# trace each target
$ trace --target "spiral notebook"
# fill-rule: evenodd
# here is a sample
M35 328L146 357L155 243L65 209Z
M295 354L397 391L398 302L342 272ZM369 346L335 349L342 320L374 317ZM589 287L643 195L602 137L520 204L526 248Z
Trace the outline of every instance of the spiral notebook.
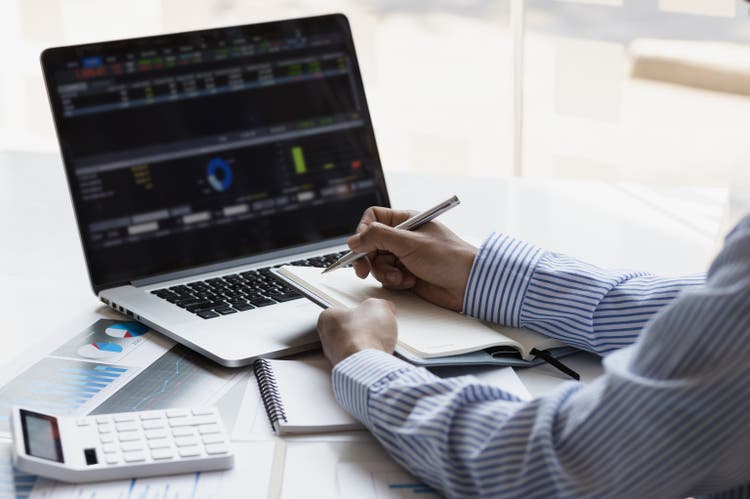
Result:
M275 432L279 434L328 432L356 430L365 428L339 405L332 391L330 363L324 359L300 360L279 360L259 359L254 364L255 376L266 412Z

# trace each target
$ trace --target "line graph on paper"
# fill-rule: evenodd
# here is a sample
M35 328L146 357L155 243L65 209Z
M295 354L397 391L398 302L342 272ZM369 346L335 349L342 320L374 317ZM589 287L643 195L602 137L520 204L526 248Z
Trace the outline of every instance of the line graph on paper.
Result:
M212 403L232 385L239 371L218 366L183 346L176 345L135 377L95 409L91 414L101 414L119 412L127 412L175 407L188 407Z

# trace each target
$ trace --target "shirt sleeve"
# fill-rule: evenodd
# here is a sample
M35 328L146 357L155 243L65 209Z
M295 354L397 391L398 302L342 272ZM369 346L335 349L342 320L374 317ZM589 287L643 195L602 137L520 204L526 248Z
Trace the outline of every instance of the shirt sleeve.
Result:
M520 401L500 387L485 384L472 377L442 379L381 352L364 350L340 362L333 370L334 393L341 404L365 424L400 464L431 486L450 497L678 497L726 492L730 495L750 491L750 460L746 451L750 446L750 365L747 361L750 345L750 222L743 231L736 232L711 268L706 285L689 289L655 315L634 344L619 350L603 359L604 375L586 386L570 381L551 394L532 401Z
M490 322L517 327L524 327L557 339L567 344L602 355L633 343L648 322L660 310L675 299L683 290L704 284L705 274L676 278L663 278L640 272L605 270L566 256L545 251L533 245L502 234L492 234L481 246L472 268L464 301L464 313Z

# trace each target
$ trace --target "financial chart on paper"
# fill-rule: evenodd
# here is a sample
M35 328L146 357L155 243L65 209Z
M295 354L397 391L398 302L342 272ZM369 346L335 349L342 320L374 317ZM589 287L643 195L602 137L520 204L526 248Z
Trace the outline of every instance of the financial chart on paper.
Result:
M91 414L102 414L120 412L126 412L175 407L194 406L200 403L210 403L226 387L228 383L240 371L221 367L214 364L183 346L176 345L95 409Z

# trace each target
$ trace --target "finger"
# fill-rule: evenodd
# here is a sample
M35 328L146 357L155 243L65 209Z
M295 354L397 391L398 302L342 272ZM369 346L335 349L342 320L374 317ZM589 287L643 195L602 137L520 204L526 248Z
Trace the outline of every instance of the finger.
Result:
M373 267L371 271L373 276L386 287L391 288L400 289L403 279L403 272L398 268L392 265L384 264L380 264L380 265Z
M368 256L370 268L376 270L381 267L385 268L396 267L398 266L398 260L393 254L387 253L380 253L373 256Z
M401 285L401 289L410 289L414 288L417 284L417 280L416 276L406 269L402 269L403 275Z
M409 231L397 229L378 222L373 222L366 229L350 238L347 242L352 251L370 253L377 250L391 252L399 258L403 258L415 250L419 242L419 237L417 233Z
M350 309L333 307L325 310L320 314L318 319L317 328L320 334L325 335L335 329L335 327L338 323L342 322Z
M362 279L366 278L370 272L370 266L369 262L367 258L364 258L357 260L353 263L353 267L357 276Z
M413 280L405 281L406 273L405 268L395 256L388 254L386 255L380 255L370 261L372 275L387 288L392 289L407 289L415 284Z

